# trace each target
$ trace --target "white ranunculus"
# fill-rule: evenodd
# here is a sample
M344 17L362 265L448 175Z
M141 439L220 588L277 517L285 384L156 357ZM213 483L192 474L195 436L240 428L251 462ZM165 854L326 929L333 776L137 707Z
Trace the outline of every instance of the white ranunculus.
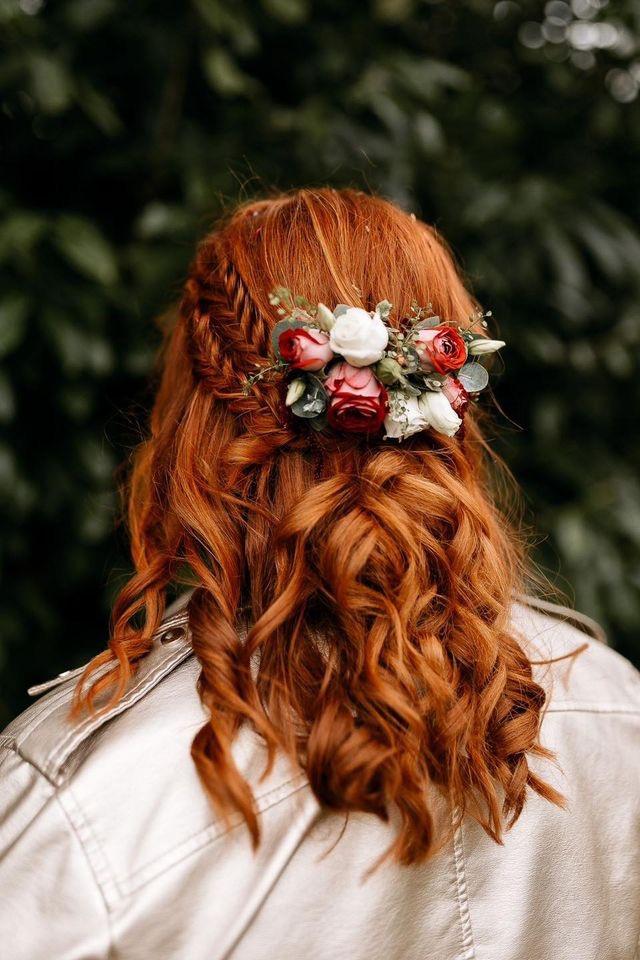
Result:
M447 398L442 391L424 391L417 401L421 412L431 428L436 431L450 437L456 433L462 422L461 418L456 414Z
M429 423L419 405L418 398L406 395L399 391L392 391L389 395L389 412L384 422L386 431L385 438L397 439L401 440L427 428Z
M363 309L355 307L349 307L337 317L331 330L329 343L332 350L343 357L351 365L357 367L368 366L380 360L388 343L388 331L377 311L372 315Z

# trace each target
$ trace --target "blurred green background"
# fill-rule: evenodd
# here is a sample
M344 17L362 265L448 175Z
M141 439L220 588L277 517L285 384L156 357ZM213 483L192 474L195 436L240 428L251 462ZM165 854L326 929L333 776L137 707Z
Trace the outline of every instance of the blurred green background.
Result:
M116 471L142 435L150 397L148 378L159 335L152 319L176 298L195 244L223 205L271 188L309 184L356 185L380 191L438 226L453 246L477 296L493 310L510 349L497 394L506 414L495 439L523 486L538 535L537 556L583 608L604 623L615 646L633 658L640 654L640 449L638 444L640 315L639 143L640 9L637 3L420 0L173 0L0 0L2 138L0 356L0 475L2 578L0 621L1 719L26 704L26 686L88 659L105 642L110 601L127 574L126 536L117 526Z

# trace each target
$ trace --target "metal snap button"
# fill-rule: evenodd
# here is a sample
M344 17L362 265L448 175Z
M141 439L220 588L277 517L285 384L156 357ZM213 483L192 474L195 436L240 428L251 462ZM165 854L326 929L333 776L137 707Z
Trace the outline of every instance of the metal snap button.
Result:
M184 638L186 632L184 627L178 627L166 630L160 637L160 643L165 644L173 642L176 640Z

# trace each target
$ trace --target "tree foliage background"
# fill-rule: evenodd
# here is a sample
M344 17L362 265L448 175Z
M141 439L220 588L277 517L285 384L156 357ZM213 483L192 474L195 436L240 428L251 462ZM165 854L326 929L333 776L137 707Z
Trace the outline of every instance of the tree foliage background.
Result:
M1 713L7 716L25 704L25 686L83 662L105 643L110 601L128 570L125 535L116 529L115 471L141 436L149 400L148 378L158 337L153 320L176 296L194 245L224 204L270 188L319 183L363 186L380 191L439 227L457 253L477 297L492 308L510 349L498 393L506 413L495 439L523 486L540 536L537 557L573 591L577 605L603 622L619 650L637 657L640 622L640 451L637 439L640 320L639 139L640 9L635 2L498 0L127 0L0 0L2 173L0 192L0 385Z

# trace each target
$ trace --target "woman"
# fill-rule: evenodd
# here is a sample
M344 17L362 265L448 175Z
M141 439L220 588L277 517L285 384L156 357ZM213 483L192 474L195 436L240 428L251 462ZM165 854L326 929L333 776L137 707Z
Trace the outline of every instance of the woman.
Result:
M490 357L503 347L464 288L436 232L385 201L352 191L308 190L238 208L198 249L174 328L168 334L149 438L137 452L128 499L134 574L116 601L109 647L86 668L61 679L3 735L1 924L12 960L122 958L325 960L462 960L632 960L640 927L638 866L640 685L635 669L601 642L599 627L577 614L522 596L527 581L517 535L492 500L498 467L481 433L482 399Z

